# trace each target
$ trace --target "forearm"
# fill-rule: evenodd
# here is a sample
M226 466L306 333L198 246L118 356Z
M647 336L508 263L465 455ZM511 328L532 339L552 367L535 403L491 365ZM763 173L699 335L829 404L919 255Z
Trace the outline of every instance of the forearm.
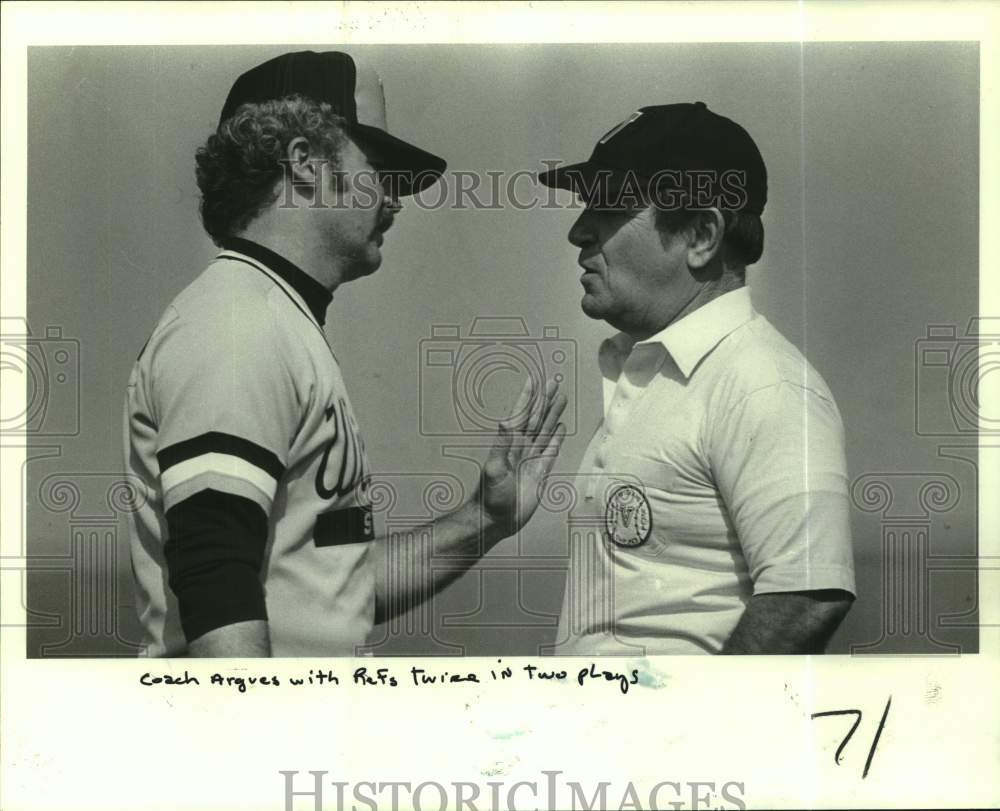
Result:
M210 631L191 641L188 647L189 655L193 657L214 658L265 658L271 656L268 623L263 620L252 620L224 626Z
M391 533L374 541L375 565L376 622L383 622L410 610L445 588L504 537L506 533L480 509L478 498L474 498L451 513L406 533Z
M844 591L830 589L806 592L792 592L756 595L750 598L744 613L722 651L725 654L818 654L823 652L833 634L849 610L853 598Z

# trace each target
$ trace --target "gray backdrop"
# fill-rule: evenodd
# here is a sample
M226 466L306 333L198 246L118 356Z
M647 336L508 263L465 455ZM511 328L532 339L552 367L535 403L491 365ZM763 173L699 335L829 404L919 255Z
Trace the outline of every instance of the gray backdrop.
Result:
M641 105L699 100L746 126L761 148L770 175L765 254L748 275L757 308L805 352L833 390L843 414L856 507L853 518L860 598L831 646L835 652L976 651L976 439L965 420L974 388L965 329L978 310L978 49L966 43L737 44L733 45L359 46L348 50L374 63L384 79L392 131L448 158L450 170L539 171L541 159L582 160L605 131ZM26 470L29 633L29 655L127 655L137 638L120 490L122 396L131 364L166 304L214 255L198 219L192 155L213 128L229 86L241 71L288 48L262 47L33 48L29 55L28 316L30 352L44 360L29 384L31 449ZM576 252L565 240L575 210L438 208L406 206L386 241L382 270L337 292L327 322L376 471L399 492L383 523L404 529L450 499L433 482L470 485L476 474L475 434L463 436L450 394L474 318L518 316L537 341L565 374L573 401L569 436L556 470L572 474L601 415L595 349L611 328L580 313ZM566 514L552 503L523 531L421 612L375 634L376 652L529 655L553 640L566 556ZM518 387L516 359L488 379L486 412ZM452 351L454 367L427 365L431 348ZM533 184L523 177L514 188L520 200L532 200ZM480 328L511 330L511 321L479 323Z

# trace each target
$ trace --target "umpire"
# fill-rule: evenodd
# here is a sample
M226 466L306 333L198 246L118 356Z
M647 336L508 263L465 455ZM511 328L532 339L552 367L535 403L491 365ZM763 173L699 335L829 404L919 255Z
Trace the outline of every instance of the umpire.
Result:
M766 166L752 138L740 125L697 102L644 107L601 137L588 161L552 169L541 176L543 184L576 191L587 205L568 233L579 252L583 312L619 330L599 350L605 417L591 441L580 468L585 500L604 528L603 537L574 549L556 648L565 653L820 653L851 606L855 591L842 420L829 388L800 352L754 309L746 282L746 268L762 257L767 180Z

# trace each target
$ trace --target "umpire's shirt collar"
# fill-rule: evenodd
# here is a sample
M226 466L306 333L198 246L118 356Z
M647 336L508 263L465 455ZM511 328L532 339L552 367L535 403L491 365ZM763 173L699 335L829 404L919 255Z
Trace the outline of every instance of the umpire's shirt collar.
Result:
M252 241L237 237L226 237L221 246L226 250L234 251L251 258L264 265L288 283L301 297L318 323L322 327L325 323L326 312L333 297L331 293L312 277L293 263L266 247Z
M625 333L619 333L606 341L601 350L601 361L602 371L615 373L605 367L609 363L615 365L620 374L622 364L635 347L663 345L684 377L689 378L702 359L707 355L729 334L753 318L754 312L748 287L742 287L716 298L643 341L636 342Z

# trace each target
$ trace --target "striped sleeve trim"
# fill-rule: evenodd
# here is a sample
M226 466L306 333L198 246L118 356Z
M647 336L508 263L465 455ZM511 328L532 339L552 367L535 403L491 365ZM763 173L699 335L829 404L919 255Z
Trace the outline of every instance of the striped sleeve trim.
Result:
M260 469L276 481L283 475L285 468L277 456L270 451L244 438L221 432L209 432L199 436L180 442L163 449L156 454L161 469L161 473L178 464L208 454L223 454L239 458Z
M273 481L268 478L264 481L249 481L247 476L233 476L219 470L206 470L193 476L174 483L169 473L161 479L163 486L164 509L168 510L194 495L207 490L211 490L242 497L254 502L263 509L265 515L269 515L274 497L275 487ZM256 469L251 469L249 472L252 476ZM183 465L171 470L178 470Z
M213 432L170 446L157 453L165 505L167 509L201 490L213 489L253 499L268 512L284 467L273 453L247 440L227 434Z

